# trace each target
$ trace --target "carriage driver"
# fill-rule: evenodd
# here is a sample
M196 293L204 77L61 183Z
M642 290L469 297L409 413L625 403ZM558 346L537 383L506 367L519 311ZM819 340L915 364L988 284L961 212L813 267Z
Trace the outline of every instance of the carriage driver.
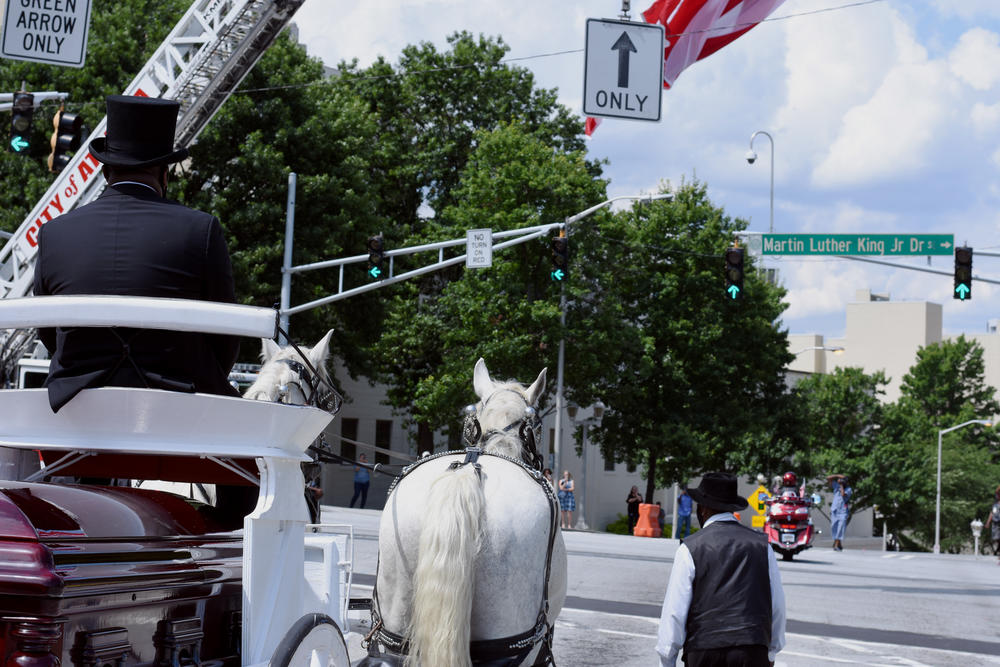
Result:
M34 295L119 295L180 298L235 303L234 284L229 254L219 219L165 198L169 165L187 158L187 149L173 147L179 105L176 101L128 96L107 97L107 136L92 140L89 151L102 165L108 187L95 202L66 213L41 227L34 279ZM105 386L143 387L239 396L227 379L238 355L238 338L229 336L120 328L63 328L39 330L39 335L53 357L46 385L52 411L57 411L84 388Z

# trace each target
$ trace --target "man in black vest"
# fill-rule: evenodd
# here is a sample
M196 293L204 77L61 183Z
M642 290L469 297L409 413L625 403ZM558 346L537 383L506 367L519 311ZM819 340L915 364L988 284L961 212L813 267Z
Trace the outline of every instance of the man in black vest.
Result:
M107 136L94 139L89 150L102 164L108 187L97 200L53 220L41 228L34 277L34 295L125 295L235 302L232 268L222 228L217 218L166 199L167 165L185 159L188 150L174 148L174 135L179 103L169 100L110 95L107 100ZM52 410L57 411L84 388L106 386L144 387L239 396L228 382L228 375L237 358L239 338L195 333L118 328L75 328L41 329L38 334L53 356L46 385Z
M698 487L686 490L697 504L696 514L702 529L685 539L676 552L662 611L656 648L662 667L674 667L678 654L683 646L683 661L688 667L741 666L754 667L772 665L776 655L785 645L785 601L776 559L763 534L742 526L731 513L748 507L748 501L738 495L736 477L726 473L707 473Z

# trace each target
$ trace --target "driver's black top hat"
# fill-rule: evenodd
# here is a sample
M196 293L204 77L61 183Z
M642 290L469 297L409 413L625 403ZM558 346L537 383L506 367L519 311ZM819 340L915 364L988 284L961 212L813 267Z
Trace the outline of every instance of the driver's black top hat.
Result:
M174 140L176 121L180 106L178 102L164 99L132 96L115 95L107 97L107 128L106 137L99 137L90 142L89 151L102 163L115 167L144 167L177 162L187 158L188 152L186 148L175 149Z
M705 473L697 488L688 488L687 491L691 498L700 504L710 508L722 511L733 512L746 508L749 502L738 494L737 486L737 478L731 474L719 472Z

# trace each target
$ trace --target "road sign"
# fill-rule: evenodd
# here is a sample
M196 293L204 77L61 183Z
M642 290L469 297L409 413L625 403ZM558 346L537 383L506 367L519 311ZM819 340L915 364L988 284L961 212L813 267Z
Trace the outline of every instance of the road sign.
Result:
M588 19L586 29L584 99L584 115L659 121L661 116L662 73L664 50L664 29L662 25L603 19Z
M479 229L467 230L466 268L486 268L492 266L492 234L491 229Z
M761 517L765 516L766 510L765 500L771 497L771 495L764 485L761 485L746 497L749 504L750 509L754 511L757 515Z
M3 24L3 33L0 39L0 57L74 67L84 67L91 6L90 0L46 0L44 1L7 1Z
M762 234L762 255L855 255L878 256L952 255L954 247L954 234Z

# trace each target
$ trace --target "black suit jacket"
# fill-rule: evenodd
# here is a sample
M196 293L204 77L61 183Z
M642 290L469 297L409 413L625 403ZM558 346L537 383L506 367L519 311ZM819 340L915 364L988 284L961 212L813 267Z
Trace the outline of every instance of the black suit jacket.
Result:
M108 187L95 202L67 213L41 227L34 279L34 295L121 295L182 298L233 303L235 299L231 264L221 224L215 217L160 197L151 189L141 185L123 184ZM231 395L239 395L226 381L238 353L238 337L126 328L69 328L41 329L38 334L53 356L46 385L54 412L84 388L103 386L137 386Z

